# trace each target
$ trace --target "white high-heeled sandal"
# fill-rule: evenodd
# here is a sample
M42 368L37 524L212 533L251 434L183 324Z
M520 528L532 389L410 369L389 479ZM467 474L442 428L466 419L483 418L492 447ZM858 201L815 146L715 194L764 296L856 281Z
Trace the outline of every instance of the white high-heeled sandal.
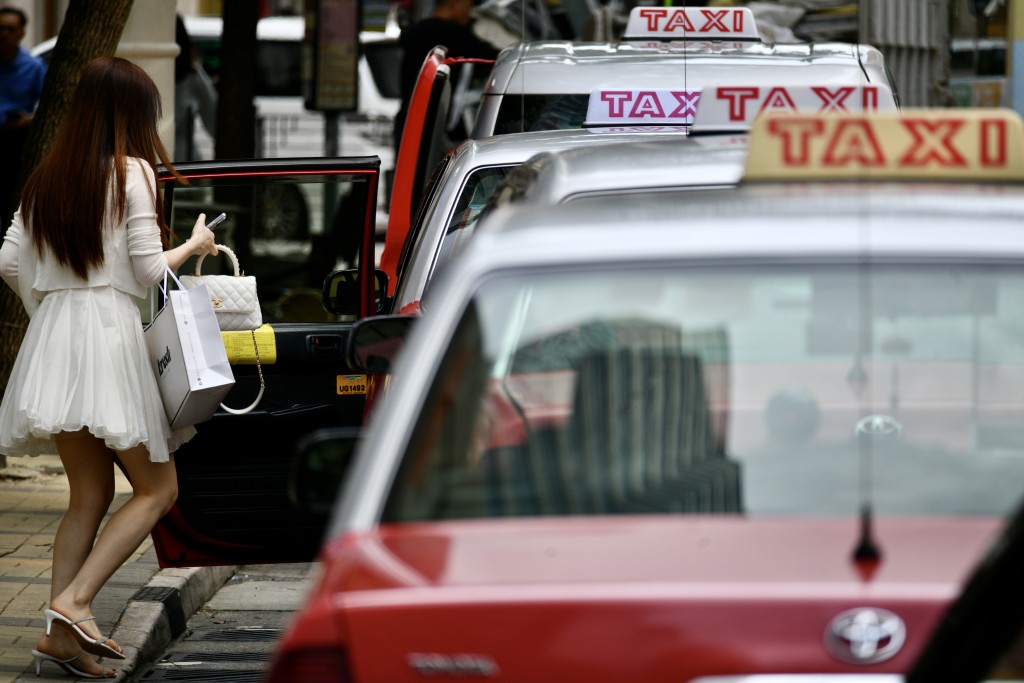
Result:
M85 651L95 655L117 659L124 659L126 655L104 644L111 639L101 635L100 638L94 639L84 632L78 625L83 622L95 620L95 616L90 616L74 621L54 610L48 608L43 610L46 620L46 634L50 636L52 623L56 621L68 627Z
M41 675L41 666L43 661L49 661L57 665L69 675L81 678L95 679L112 678L117 675L116 670L105 666L102 674L93 674L81 670L70 664L86 653L84 649L79 651L76 655L66 659L61 659L57 657L41 651L33 649L32 652L34 658L36 673L37 677ZM106 675L109 670L112 675Z

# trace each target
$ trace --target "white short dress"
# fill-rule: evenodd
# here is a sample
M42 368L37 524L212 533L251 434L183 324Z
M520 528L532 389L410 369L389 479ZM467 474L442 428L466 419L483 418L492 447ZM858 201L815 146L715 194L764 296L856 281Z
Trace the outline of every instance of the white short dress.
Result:
M109 219L105 227L104 266L90 272L87 282L57 263L47 251L40 259L18 211L0 249L0 276L19 294L31 317L0 407L0 453L13 456L57 453L52 435L86 428L115 451L145 445L153 462L168 462L169 453L196 434L193 427L170 431L144 341L138 300L146 296L147 289L161 280L166 266L155 213L155 174L145 161L129 158L127 178L127 211L124 220Z

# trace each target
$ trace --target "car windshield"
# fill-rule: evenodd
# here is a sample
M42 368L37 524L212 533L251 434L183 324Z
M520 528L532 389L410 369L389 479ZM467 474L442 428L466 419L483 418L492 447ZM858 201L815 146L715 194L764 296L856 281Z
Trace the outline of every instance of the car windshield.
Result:
M517 95L507 94L503 96L494 127L494 135L520 132L582 128L586 116L590 94L557 94Z
M602 269L522 272L485 281L465 310L427 397L384 513L385 521L520 516L692 513L744 514L750 516L854 516L868 503L877 514L891 516L1004 515L1018 502L1024 475L1024 276L1018 268L974 264L840 263L746 266L648 264Z
M504 165L476 169L468 175L455 200L454 208L448 214L443 233L438 235L436 230L427 229L422 216L418 219L416 230L411 247L403 259L403 268L398 289L397 299L404 304L424 298L432 275L439 267L443 269L446 263L463 249L472 235L482 210L502 180L516 166ZM431 198L426 201L444 207L444 200L439 198L444 190L438 183L445 175L436 169L428 192Z
M481 213L490 198L504 177L516 167L506 165L478 169L469 176L457 199L454 210L448 220L439 250L436 267L445 263L462 250L468 239L472 235Z

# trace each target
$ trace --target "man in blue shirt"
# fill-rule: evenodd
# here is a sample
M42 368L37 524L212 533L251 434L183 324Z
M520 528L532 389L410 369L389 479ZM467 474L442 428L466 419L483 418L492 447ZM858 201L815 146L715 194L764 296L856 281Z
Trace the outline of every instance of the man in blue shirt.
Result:
M0 213L0 233L6 230L7 224L13 214L12 197L20 166L20 158L28 127L31 123L42 89L46 68L41 60L29 54L20 44L24 37L27 18L23 11L14 7L0 7L0 147L3 151L3 161L0 165Z

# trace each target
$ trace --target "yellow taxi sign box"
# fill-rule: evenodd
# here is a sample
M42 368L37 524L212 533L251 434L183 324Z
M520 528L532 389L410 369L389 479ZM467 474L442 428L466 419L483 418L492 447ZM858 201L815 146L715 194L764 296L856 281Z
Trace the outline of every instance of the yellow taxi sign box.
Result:
M723 8L649 7L635 7L630 11L623 37L624 41L649 39L676 40L724 40L761 41L751 9L745 7Z
M936 110L905 110L902 115L881 114L864 116L838 115L819 116L768 114L757 119L752 130L744 179L761 181L882 179L899 180L1024 180L1024 124L1017 113L1009 109Z

